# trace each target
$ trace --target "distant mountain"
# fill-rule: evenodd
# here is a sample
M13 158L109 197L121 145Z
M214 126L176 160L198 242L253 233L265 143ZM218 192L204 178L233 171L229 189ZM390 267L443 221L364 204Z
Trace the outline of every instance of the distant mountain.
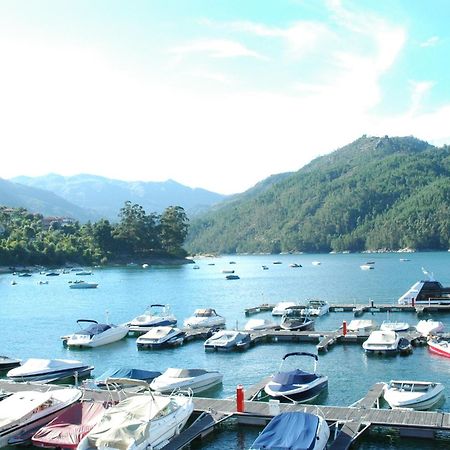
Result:
M450 245L450 146L438 148L413 137L370 137L364 136L354 142L329 154L316 159L295 173L283 174L279 179L263 181L249 191L233 197L192 221L185 248L192 253L282 252L288 251L325 252L332 250L396 249L408 247L419 249L448 249Z
M0 178L0 205L11 207L22 207L33 213L39 213L45 216L64 216L74 218L82 221L86 221L90 218L99 218L95 213L84 209L66 200L51 192L41 189L20 184L5 180Z
M95 211L97 217L103 217L113 221L117 221L119 211L127 200L141 205L147 213L154 212L160 213L169 206L182 206L190 217L223 200L226 196L198 188L196 189L190 188L171 180L163 182L129 182L105 178L99 176L83 174L69 177L53 174L39 177L30 177L22 176L14 178L14 182L33 187L47 190L57 194L66 200L83 208Z

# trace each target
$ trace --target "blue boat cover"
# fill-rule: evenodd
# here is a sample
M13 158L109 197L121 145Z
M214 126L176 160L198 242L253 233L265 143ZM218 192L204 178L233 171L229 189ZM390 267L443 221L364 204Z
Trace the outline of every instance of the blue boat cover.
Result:
M316 438L319 422L319 417L312 414L301 412L291 412L280 414L274 417L254 442L250 449L255 450L313 450L316 442Z
M300 370L301 369L297 369L291 371L279 372L273 377L272 381L278 383L282 385L291 385L295 384L298 385L303 384L307 384L312 382L318 378L316 374Z
M161 372L155 371L151 371L126 367L122 367L120 368L114 368L106 370L104 373L95 379L96 384L103 383L106 379L111 378L124 378L138 380L146 381L150 381L157 377L161 375Z

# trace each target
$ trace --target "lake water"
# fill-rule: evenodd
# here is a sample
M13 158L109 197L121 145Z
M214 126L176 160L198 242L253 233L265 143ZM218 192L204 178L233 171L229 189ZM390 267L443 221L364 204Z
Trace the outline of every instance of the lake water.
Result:
M366 304L372 300L376 303L394 303L415 281L425 278L420 268L425 268L445 285L450 285L450 252L432 252L408 254L366 254L234 256L196 260L197 270L191 265L172 267L123 267L94 269L93 275L84 279L100 283L98 289L70 290L68 281L81 277L69 274L52 277L36 274L29 278L18 278L11 275L0 275L0 354L24 359L29 357L78 359L95 366L95 377L108 368L126 365L144 369L164 371L167 367L194 367L219 370L224 374L223 386L210 394L219 397L233 396L237 383L248 387L277 370L284 353L301 350L315 352L315 344L277 343L258 345L242 353L204 353L203 342L197 341L173 349L138 351L133 337L129 337L117 343L95 349L71 350L63 346L59 337L77 330L76 320L81 318L105 321L107 315L112 323L125 322L140 314L152 303L169 303L181 326L184 319L190 316L196 308L213 307L226 318L228 328L243 327L246 321L243 309L265 303L275 303L286 300L304 302L309 298L319 298L334 303ZM421 379L437 381L447 385L446 397L450 395L450 360L430 354L426 347L415 348L412 355L405 357L368 357L359 345L337 345L319 358L319 371L329 376L328 394L320 399L324 405L349 405L362 397L374 383L394 379ZM261 429L229 423L194 448L201 449L247 449ZM450 448L449 440L443 438L438 441L406 440L395 435L375 431L363 440L358 449L413 449ZM352 319L352 313L332 313L316 320L316 330L333 330ZM417 324L417 317L411 313L391 313L391 319L408 321L412 325ZM234 269L240 280L226 280L222 269ZM369 260L375 262L375 270L363 271L359 266ZM386 317L384 313L363 316L374 319L379 325ZM438 317L446 324L446 330L450 332L450 315L443 314ZM446 398L442 410L450 411L450 399ZM300 263L302 268L290 268L290 263ZM273 318L268 312L253 316ZM49 285L38 285L39 280L48 281ZM311 368L307 359L302 369ZM261 265L267 265L270 270L262 270ZM313 265L312 261L320 261L322 265ZM10 285L13 279L19 283L15 286ZM410 258L406 263L399 258Z

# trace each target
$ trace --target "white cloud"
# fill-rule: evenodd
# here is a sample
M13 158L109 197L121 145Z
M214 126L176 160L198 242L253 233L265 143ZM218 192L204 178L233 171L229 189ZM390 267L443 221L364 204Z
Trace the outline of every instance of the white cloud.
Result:
M420 47L424 48L428 47L432 47L438 44L440 40L441 39L437 36L433 36L431 37L425 41L420 43Z
M411 105L409 110L407 114L411 116L415 115L420 109L423 97L431 90L434 85L434 82L428 81L423 81L419 82L415 81L410 81L409 83L411 87Z

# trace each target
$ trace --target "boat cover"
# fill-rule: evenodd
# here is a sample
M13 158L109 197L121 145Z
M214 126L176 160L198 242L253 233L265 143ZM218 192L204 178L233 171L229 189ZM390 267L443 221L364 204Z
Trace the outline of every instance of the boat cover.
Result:
M75 403L54 419L47 425L38 430L32 438L33 444L46 447L54 447L75 449L81 440L96 424L105 410L103 404L98 402L83 402L81 403Z
M138 446L144 441L149 438L149 433L150 421L159 415L164 416L163 410L168 407L171 401L170 397L144 395L127 398L105 412L101 420L92 430L88 435L89 447L99 448L102 447L112 447L116 449L125 450L132 444Z
M34 411L51 398L51 393L48 392L23 391L15 393L4 399L0 403L0 430L4 427L6 427L13 422L25 417L30 416Z
M310 450L314 449L316 441L316 435L319 423L319 417L312 414L300 412L289 412L280 414L274 417L254 442L250 449L255 450Z
M108 379L121 378L148 381L150 381L157 377L161 375L161 372L155 371L151 371L126 367L119 368L113 368L106 371L101 375L94 380L98 384L104 383Z
M8 377L12 377L29 376L35 374L47 373L52 374L53 372L72 369L79 369L88 367L80 361L76 360L54 359L45 359L31 358L27 360L20 366L10 370L7 374Z
M79 334L84 335L88 334L91 336L97 335L102 333L111 328L111 326L107 324L92 324L90 325L84 329L76 332L73 334Z
M316 374L300 370L301 369L295 369L297 370L283 372L279 372L273 377L272 382L278 383L282 385L298 385L307 384L312 382L318 378Z

